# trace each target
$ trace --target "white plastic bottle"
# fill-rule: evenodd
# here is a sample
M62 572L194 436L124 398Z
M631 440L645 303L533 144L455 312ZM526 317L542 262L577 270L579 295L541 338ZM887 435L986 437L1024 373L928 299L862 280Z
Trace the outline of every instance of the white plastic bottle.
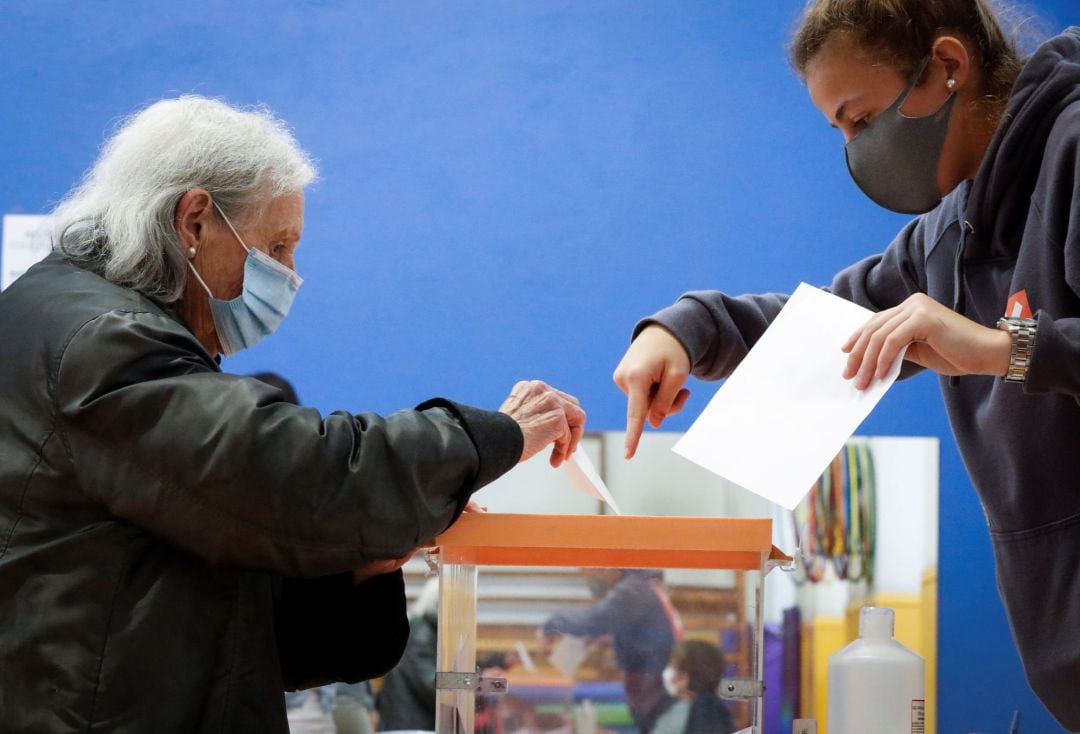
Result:
M832 656L828 665L827 734L923 734L925 730L925 660L894 639L894 611L884 607L864 607L860 613L860 637Z

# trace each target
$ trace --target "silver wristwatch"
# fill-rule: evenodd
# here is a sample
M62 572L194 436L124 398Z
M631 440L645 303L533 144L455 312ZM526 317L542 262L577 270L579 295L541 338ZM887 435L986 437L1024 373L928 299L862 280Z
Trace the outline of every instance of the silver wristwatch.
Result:
M1006 317L1000 319L997 323L997 328L1007 331L1011 337L1011 346L1008 370L1003 378L1006 382L1025 383L1028 372L1035 342L1037 323L1034 319Z

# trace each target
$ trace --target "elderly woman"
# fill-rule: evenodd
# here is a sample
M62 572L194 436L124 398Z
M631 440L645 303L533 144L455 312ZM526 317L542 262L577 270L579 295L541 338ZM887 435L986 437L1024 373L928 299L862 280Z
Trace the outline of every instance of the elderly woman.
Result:
M519 383L498 413L436 399L389 416L319 412L288 404L278 390L256 380L222 373L218 358L252 345L276 329L300 284L293 263L303 224L304 188L316 176L312 164L282 124L265 111L245 111L193 96L153 104L118 129L81 185L56 208L56 251L0 295L0 340L6 351L0 374L0 713L4 731L215 732L286 732L282 690L379 675L396 662L408 636L399 560L452 523L477 489L554 442L551 464L557 465L577 447L585 417L574 399L537 382Z

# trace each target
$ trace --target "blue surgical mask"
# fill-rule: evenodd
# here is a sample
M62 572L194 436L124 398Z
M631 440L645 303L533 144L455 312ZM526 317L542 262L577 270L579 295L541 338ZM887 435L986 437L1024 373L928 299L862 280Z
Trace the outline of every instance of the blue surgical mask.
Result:
M230 300L220 300L215 297L189 260L189 266L209 296L210 308L218 339L224 354L228 356L256 345L276 330L289 311L302 280L297 273L259 250L246 245L222 210L215 202L215 207L247 254L244 271L242 295Z

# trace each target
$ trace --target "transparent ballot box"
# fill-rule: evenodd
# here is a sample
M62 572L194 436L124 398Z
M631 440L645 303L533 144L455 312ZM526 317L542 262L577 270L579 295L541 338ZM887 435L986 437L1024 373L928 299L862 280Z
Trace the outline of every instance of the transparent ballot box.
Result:
M593 734L597 732L682 731L690 714L715 722L715 731L761 732L764 689L762 681L763 575L788 559L771 545L772 525L769 519L494 514L469 512L439 538L429 557L439 574L438 647L436 681L436 734Z

